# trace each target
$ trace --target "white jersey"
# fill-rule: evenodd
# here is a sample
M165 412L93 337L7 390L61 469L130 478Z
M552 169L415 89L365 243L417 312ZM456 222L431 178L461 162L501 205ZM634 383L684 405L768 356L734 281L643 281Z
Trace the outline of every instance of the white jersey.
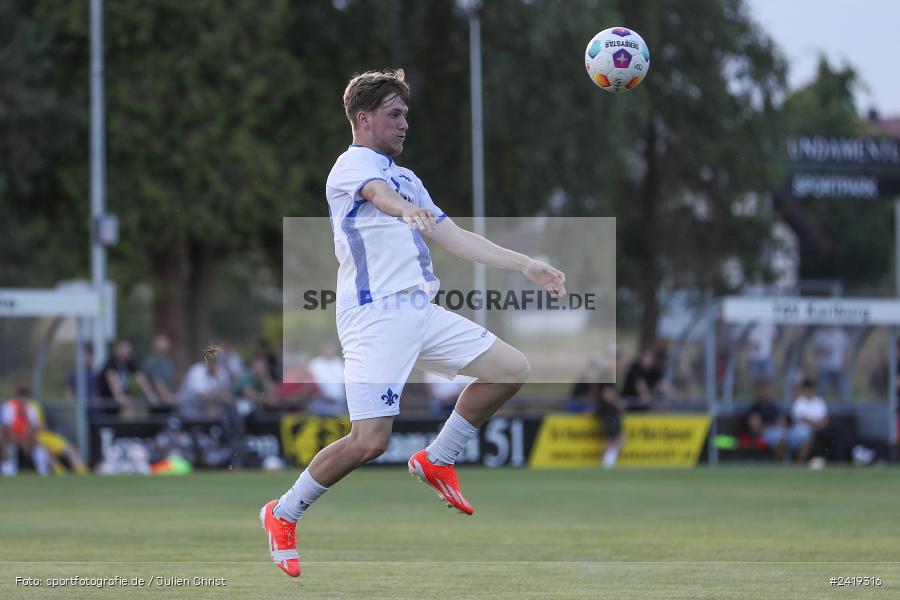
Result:
M384 214L360 196L361 189L372 180L383 180L407 200L422 208L430 209L440 223L446 216L434 203L421 181L411 170L397 165L391 157L363 146L351 145L337 160L327 179L326 194L335 243L335 253L340 265L338 270L336 312L369 303L417 285L434 297L440 284L433 273L430 253L418 229L410 230L401 218Z

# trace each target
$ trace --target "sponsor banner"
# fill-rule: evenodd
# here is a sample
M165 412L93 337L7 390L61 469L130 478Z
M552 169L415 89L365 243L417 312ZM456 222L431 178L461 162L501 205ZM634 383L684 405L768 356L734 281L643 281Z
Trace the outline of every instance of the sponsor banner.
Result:
M835 198L872 199L897 194L900 190L900 141L892 138L850 137L829 137L818 135L792 137L787 140L788 177L786 185L788 194L800 199L810 198L817 199Z
M885 169L900 174L900 141L892 138L856 137L829 137L822 135L788 137L786 146L788 163L792 168L811 167L834 170L851 167L862 169Z
M234 463L235 452L242 452L244 467L254 468L262 465L269 458L278 458L301 467L307 465L318 451L351 432L347 418L288 415L268 415L248 421L239 440L230 440L219 423L184 421L168 418L151 418L141 421L120 421L107 417L91 424L91 465L95 465L105 457L128 459L144 456L151 462L163 459L174 450L198 468L226 468ZM488 420L459 456L459 464L480 465L491 468L504 466L544 468L598 466L604 448L600 422L591 415L550 414L543 418L518 418L496 417ZM696 465L709 425L708 416L650 415L625 415L623 426L627 439L617 464L649 466ZM425 447L435 438L444 422L442 418L396 418L391 438L386 452L370 465L403 465L412 454Z
M618 466L696 466L709 428L710 418L706 415L629 415L624 418L623 427L626 437L626 442L619 455Z
M141 420L121 420L115 417L95 417L90 426L90 446L89 463L94 467L102 460L155 462L165 459L173 451L198 468L226 468L234 462L233 455L239 448L244 456L243 467L259 467L267 457L280 457L279 427L278 418L249 419L240 440L231 440L219 422L185 420L175 417L151 417Z
M312 459L320 450L350 433L351 425L349 418L344 418L304 416L290 414L282 417L280 423L280 439L283 454L285 458L292 459L294 463L305 466L310 463Z
M173 449L198 468L222 468L232 464L234 450L241 449L244 455L244 467L261 466L267 457L277 457L297 466L306 466L320 449L350 433L350 421L346 418L288 415L267 415L249 420L239 441L231 441L218 423L186 421L164 417L150 418L139 421L121 421L113 417L98 418L91 426L91 464L95 465L105 456L145 456L152 462L165 458ZM459 458L459 464L476 464L489 467L524 466L540 424L540 419L495 417L480 428L478 436L470 441ZM429 444L439 432L445 420L441 418L408 419L400 417L395 419L391 439L385 453L370 464L393 465L405 464L409 457Z
M723 298L721 313L723 319L728 322L763 322L785 324L883 325L900 323L900 301L884 299L835 299L783 298L757 298L732 296Z
M529 464L533 468L578 467L598 466L603 449L600 423L596 418L586 415L551 414L544 418L530 455Z

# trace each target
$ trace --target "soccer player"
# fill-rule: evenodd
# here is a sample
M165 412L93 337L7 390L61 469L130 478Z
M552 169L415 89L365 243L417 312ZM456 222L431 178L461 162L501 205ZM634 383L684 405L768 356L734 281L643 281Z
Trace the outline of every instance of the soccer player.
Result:
M289 576L300 576L301 568L296 543L296 522L323 493L357 467L381 455L387 447L406 380L414 366L452 378L459 373L476 378L462 391L453 411L434 441L409 459L409 471L434 490L447 505L471 516L474 507L463 497L453 466L456 458L481 425L521 388L531 369L525 356L484 328L431 302L439 287L422 233L456 256L497 268L517 270L558 298L565 295L565 274L548 264L494 244L483 237L460 228L437 207L420 179L409 169L396 165L407 135L410 92L403 70L365 73L352 77L343 95L345 111L352 130L353 144L338 158L327 179L326 193L339 265L337 286L336 323L345 358L344 378L352 432L319 452L289 491L262 507L260 514L274 562Z

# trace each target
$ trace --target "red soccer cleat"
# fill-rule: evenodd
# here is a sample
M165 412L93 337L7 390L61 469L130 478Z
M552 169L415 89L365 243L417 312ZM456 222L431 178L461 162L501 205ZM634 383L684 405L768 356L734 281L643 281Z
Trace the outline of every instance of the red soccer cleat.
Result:
M428 460L426 450L423 449L412 456L408 462L409 471L412 476L418 478L420 482L431 486L442 501L447 503L448 507L455 508L464 514L472 515L474 511L473 506L463 497L453 466L438 466Z
M300 557L296 547L296 524L276 517L272 511L277 503L277 499L269 502L260 510L260 519L263 528L267 533L270 553L273 560L279 567L283 571L291 577L299 577L301 573Z

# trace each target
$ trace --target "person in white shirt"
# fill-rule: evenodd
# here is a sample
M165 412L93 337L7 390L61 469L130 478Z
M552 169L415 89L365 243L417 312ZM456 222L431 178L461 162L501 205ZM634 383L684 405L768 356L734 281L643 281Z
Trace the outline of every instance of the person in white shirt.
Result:
M197 362L191 366L186 374L179 392L179 412L187 418L194 419L207 418L211 416L218 416L224 406L230 406L234 403L230 391L231 380L227 371L214 358Z
M321 397L310 403L308 409L312 414L320 416L334 416L347 414L346 396L344 382L344 362L337 354L337 349L334 343L327 342L321 345L320 354L309 361L308 368L314 382L318 385Z
M754 326L747 339L747 358L752 382L757 383L765 381L774 376L774 368L772 360L772 352L776 329L775 325L767 323L759 323Z
M402 70L391 71L369 72L352 77L344 93L344 106L354 141L338 158L326 181L326 194L338 262L336 321L345 361L345 383L352 433L320 451L288 492L263 506L259 516L268 535L271 556L281 570L294 577L301 573L294 526L306 509L333 485L357 467L381 455L387 447L406 381L413 368L439 373L449 380L460 374L475 377L460 396L453 411L435 441L409 459L410 472L432 488L448 505L470 515L474 509L462 495L453 466L457 456L482 424L522 387L531 369L525 356L484 328L431 302L439 288L423 233L452 254L492 267L519 271L554 297L565 296L565 274L548 264L502 247L457 226L434 202L421 180L409 169L395 164L407 138L410 89Z
M801 384L799 396L795 399L791 410L792 424L787 436L788 449L795 454L796 463L804 463L816 439L816 434L824 429L828 424L828 411L827 406L823 399L815 395L815 382L809 379L804 379Z
M844 374L850 342L849 337L843 328L831 325L822 329L817 330L813 338L813 343L816 362L819 392L826 395L830 393L832 387L838 396L842 393Z

